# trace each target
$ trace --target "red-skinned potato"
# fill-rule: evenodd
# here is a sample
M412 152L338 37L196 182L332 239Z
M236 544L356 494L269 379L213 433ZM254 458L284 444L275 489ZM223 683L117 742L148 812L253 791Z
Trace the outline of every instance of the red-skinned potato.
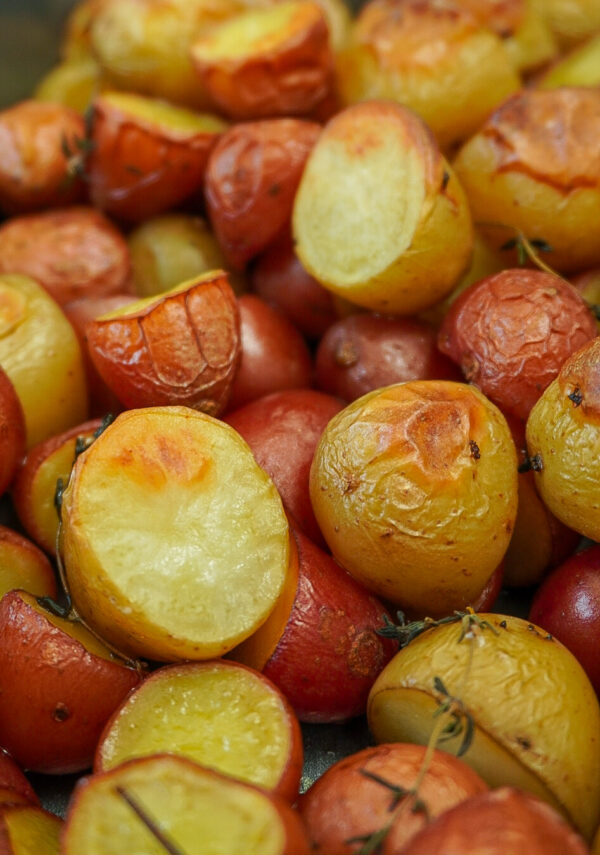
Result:
M436 345L436 331L423 322L413 318L396 319L368 314L360 314L341 319L329 327L319 343L315 359L316 384L322 390L350 402L375 389L395 383L416 380L461 380L461 375L449 359L439 352Z
M583 840L555 810L535 796L512 788L505 787L469 798L444 813L427 826L403 848L397 851L399 855L453 855L458 852L468 855L519 855L523 852L533 855L586 855L589 851Z
M233 382L228 408L229 412L247 403L276 391L305 388L311 385L312 375L312 361L307 345L300 333L283 315L255 295L247 294L238 299L240 319L241 358Z
M559 277L537 270L518 269L507 270L482 280L464 291L452 305L440 328L438 342L440 349L459 365L467 381L475 384L504 412L525 420L536 401L556 376L565 360L597 334L596 322L586 303L574 287Z
M73 327L80 343L86 373L89 396L89 412L92 417L101 417L109 413L116 414L121 411L122 406L114 392L107 385L101 377L94 364L88 349L85 331L88 323L103 315L122 309L135 301L135 297L130 294L121 293L105 297L82 297L66 304L62 307L65 314Z
M141 679L140 673L119 660L83 626L60 618L42 608L34 597L22 591L12 591L0 600L0 629L3 641L0 665L0 743L23 768L53 774L80 771L90 765L103 726L127 694Z
M12 490L13 503L21 524L33 540L50 555L56 554L56 542L59 518L55 504L55 497L58 480L62 480L63 485L67 485L76 454L76 445L78 440L89 441L101 425L101 420L93 420L69 429L34 446L23 460L15 478Z
M322 128L314 122L287 118L241 124L233 127L222 136L211 153L207 167L205 192L207 208L213 228L226 256L235 267L243 268L249 260L267 247L288 223L291 215L294 198L306 160Z
M272 478L286 508L302 531L316 543L324 544L311 504L309 492L309 478L310 468L317 444L330 419L342 409L342 402L329 395L308 389L278 391L257 399L227 414L224 420L240 434L249 445L258 463Z
M35 805L39 805L39 800L31 784L16 762L10 756L6 751L0 748L0 801L5 804L10 802L10 793L21 802Z
M530 611L530 620L554 635L574 654L586 672L598 695L600 692L600 658L597 645L591 641L596 638L600 629L600 546L595 545L572 557L552 572L542 583L535 595Z
M67 205L81 198L82 184L75 176L70 181L69 164L70 155L76 157L82 153L78 145L85 137L84 119L75 111L62 105L29 100L20 103L0 113L0 207L8 214L18 214L50 207Z
M238 307L226 274L222 271L214 271L197 277L162 294L147 298L93 320L86 327L86 336L92 360L101 377L126 408L136 408L157 405L184 405L216 416L224 409L232 388L240 354L240 340Z
M94 764L95 772L107 771L130 759L166 751L186 757L237 779L260 786L293 803L297 797L303 759L302 737L298 721L289 703L277 687L261 674L238 663L221 660L199 663L187 663L165 667L156 671L130 695L108 722L98 744Z
M83 779L77 786L69 808L61 849L62 855L116 855L127 852L149 852L149 836L136 808L142 805L161 830L167 828L172 851L191 853L196 852L243 853L256 855L309 855L309 847L304 830L296 812L282 799L263 790L201 766L186 758L167 754L130 760L109 771ZM107 823L111 830L106 834Z
M36 596L55 598L57 593L56 581L53 568L45 554L36 546L20 534L6 526L0 525L0 598L6 593L15 589L23 589Z
M330 855L353 855L357 850L355 841L391 825L380 846L381 855L393 855L406 845L429 821L470 797L487 791L487 786L477 773L456 758L440 750L435 750L427 766L426 747L405 743L391 743L367 748L341 760L327 770L301 798L299 805L300 814L305 824L314 852ZM408 794L424 768L425 773L419 786L418 797L424 808L416 810L416 801ZM408 792L404 799L396 799L393 790L394 786Z
M321 723L343 721L364 713L369 691L376 677L395 652L395 644L378 636L376 631L384 626L387 611L379 601L351 577L327 554L296 529L294 535L298 550L299 575L296 593L287 622L271 653L252 638L231 653L232 657L260 670L285 694L301 721Z
M261 8L250 9L214 28L194 42L191 52L192 61L202 85L221 113L239 121L279 116L307 115L329 94L332 82L333 60L326 17L318 4L309 0L284 0Z
M2 495L10 484L25 450L26 444L26 431L24 413L19 399L12 383L0 365L0 495ZM2 319L0 315L0 331L2 328Z
M0 855L59 855L60 843L59 839L64 823L59 817L37 806L20 804L4 806L0 811Z
M319 338L338 317L333 296L316 281L304 268L294 252L291 236L286 233L261 254L252 270L252 283L254 292L262 299L276 308L286 316L301 333L310 338Z
M99 212L90 207L77 206L14 218L0 227L0 273L19 273L35 279L61 306L82 296L105 297L125 290L130 276L129 252L125 239L110 221Z
M171 209L199 191L202 186L209 153L219 135L227 127L218 117L194 112L136 94L112 92L103 94L95 100L91 151L87 164L90 197L95 206L120 219L130 222L137 222Z

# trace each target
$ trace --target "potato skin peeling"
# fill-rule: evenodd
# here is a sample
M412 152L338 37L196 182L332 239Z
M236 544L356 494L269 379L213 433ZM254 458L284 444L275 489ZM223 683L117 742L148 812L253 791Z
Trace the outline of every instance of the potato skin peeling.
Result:
M249 635L268 617L283 587L290 559L288 526L279 495L267 475L257 466L247 445L233 429L215 419L183 407L162 407L126 411L78 460L63 500L63 549L68 584L81 615L98 632L124 652L159 660L204 659L223 654Z
M397 314L410 314L434 304L450 291L469 264L473 243L472 226L465 196L426 125L408 109L390 102L366 102L347 108L328 123L310 155L296 197L293 216L293 228L297 254L307 270L327 289L365 308Z
M514 444L502 413L474 388L448 381L416 381L371 392L349 406L331 421L319 444L311 471L311 496L318 521L335 558L364 585L413 614L443 615L472 603L481 592L505 553L515 521L517 501L517 464Z

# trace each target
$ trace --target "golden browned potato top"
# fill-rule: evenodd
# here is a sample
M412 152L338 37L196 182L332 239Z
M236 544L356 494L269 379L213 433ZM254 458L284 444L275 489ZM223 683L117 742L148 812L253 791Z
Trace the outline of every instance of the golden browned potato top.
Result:
M470 12L479 23L487 26L503 39L512 36L521 25L525 17L525 0L454 0L460 7Z
M587 420L600 421L600 339L596 337L570 357L565 363L558 377L559 385L564 394L570 397L574 407L580 407Z

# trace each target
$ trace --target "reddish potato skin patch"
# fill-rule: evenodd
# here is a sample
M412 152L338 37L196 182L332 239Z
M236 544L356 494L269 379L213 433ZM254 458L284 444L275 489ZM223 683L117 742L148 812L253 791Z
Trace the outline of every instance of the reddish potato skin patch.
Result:
M0 749L0 795L1 793L0 802L6 804L10 801L9 792L15 795L15 800L27 802L37 806L39 805L39 800L34 790L29 781L14 760L2 749Z
M396 651L396 644L377 635L376 630L384 625L384 616L390 616L379 600L351 577L329 556L298 531L294 530L299 556L299 576L297 594L288 623L275 651L263 669L263 673L283 691L302 722L331 722L342 721L364 713L368 694L375 679Z
M511 269L486 278L467 289L453 304L445 318L439 333L438 344L441 351L451 357L461 368L466 380L474 383L505 412L525 420L534 404L556 376L566 359L598 334L595 319L576 289L558 277L536 270Z
M184 405L215 416L222 412L228 400L240 354L239 314L236 299L225 274L219 271L210 278L188 283L188 287L161 295L138 311L128 314L126 307L120 317L93 320L85 328L92 360L101 377L127 409L159 405Z
M15 474L21 459L25 453L26 445L25 421L22 407L13 385L4 371L0 366L0 495L8 488Z
M227 258L234 267L242 269L250 259L266 248L278 235L290 219L294 198L306 160L321 131L321 126L313 122L296 119L275 119L237 125L225 133L216 144L208 160L205 191L207 208L214 231Z
M24 768L51 774L60 774L78 771L90 767L96 745L106 721L132 687L140 681L140 675L135 670L88 653L81 643L53 625L24 601L17 590L6 595L0 602L0 626L3 643L3 654L0 661L0 742Z

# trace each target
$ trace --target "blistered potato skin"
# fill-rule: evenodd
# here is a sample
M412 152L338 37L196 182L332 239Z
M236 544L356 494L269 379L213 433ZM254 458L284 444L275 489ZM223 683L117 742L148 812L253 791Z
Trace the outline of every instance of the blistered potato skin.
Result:
M414 724L403 715L403 698L414 697L429 698L432 711L436 708L433 677L439 675L451 696L460 698L474 719L476 730L474 744L461 758L472 766L479 732L492 738L498 747L506 750L536 778L530 779L530 790L564 811L587 838L591 837L600 817L600 782L597 771L600 760L600 711L595 693L584 671L575 658L562 644L542 630L516 617L484 613L479 616L493 627L481 630L473 642L467 638L460 641L461 627L456 624L445 625L424 633L400 651L382 672L371 690L368 707L369 725L377 741L404 741ZM508 781L490 781L496 773L489 760L479 754L486 767L473 766L494 787ZM435 722L423 706L425 742ZM445 749L455 754L461 741L460 737L446 743Z
M542 254L550 267L566 273L600 265L600 243L597 230L589 225L600 221L600 156L596 142L600 128L600 90L564 87L553 91L525 90L507 100L463 147L454 162L455 169L469 199L474 219L487 239L499 248L521 231L530 239L543 239L553 250Z
M100 375L127 408L157 405L181 404L215 415L223 410L229 398L240 355L239 315L235 297L224 272L218 271L201 276L170 291L124 308L118 315L101 316L87 324L86 335L91 357Z
M360 103L345 109L327 124L309 157L294 202L293 229L297 254L307 271L327 289L353 303L382 313L409 315L433 305L449 293L469 266L473 245L473 228L465 194L453 171L442 156L429 129L414 113L395 103L374 101ZM400 203L399 197L405 193L408 201ZM389 217L392 208L397 216Z
M460 366L467 381L475 384L506 413L525 419L543 391L557 375L565 360L597 334L596 320L575 288L560 278L538 270L513 269L505 271L474 284L457 299L444 319L438 338L439 348Z
M207 169L205 195L212 226L227 257L235 267L240 268L272 242L289 220L295 195L306 160L321 131L320 126L315 123L297 119L276 119L237 125L227 131L217 143L210 156Z
M54 206L65 205L77 200L81 195L82 184L78 180L69 181L65 145L75 154L79 153L77 142L85 137L84 120L78 113L63 105L46 103L31 100L22 102L0 113L0 206L8 214L24 213Z
M530 458L538 458L535 475L537 488L544 501L555 516L569 527L594 540L600 540L600 494L598 488L600 474L600 340L596 338L570 358L564 365L557 379L551 384L533 409L528 420L526 435Z
M438 616L464 607L476 599L502 559L509 542L516 514L517 498L517 470L515 446L503 416L477 389L449 381L415 381L374 391L351 404L330 422L317 448L311 470L310 487L315 516L334 557L367 587L413 614Z
M445 148L465 139L476 130L491 110L519 88L519 78L499 37L485 26L480 25L468 12L454 6L438 4L428 0L372 0L360 13L347 49L339 54L337 66L342 99L346 104L367 99L391 99L404 104L414 110L428 123L441 146Z

